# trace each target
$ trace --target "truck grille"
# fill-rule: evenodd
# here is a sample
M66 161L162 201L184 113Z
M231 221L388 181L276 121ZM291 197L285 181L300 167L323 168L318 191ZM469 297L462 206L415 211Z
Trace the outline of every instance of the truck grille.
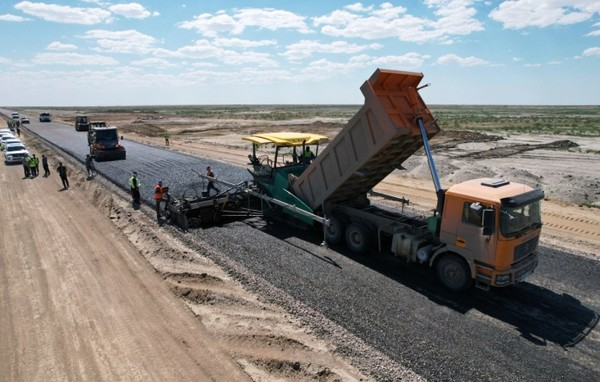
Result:
M516 247L514 251L514 263L515 263L521 260L526 257L533 252L537 245L538 240L538 236Z

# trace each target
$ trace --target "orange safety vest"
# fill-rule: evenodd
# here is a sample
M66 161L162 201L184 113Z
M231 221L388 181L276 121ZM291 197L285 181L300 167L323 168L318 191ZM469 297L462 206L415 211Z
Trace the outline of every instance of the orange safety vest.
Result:
M162 186L158 184L155 186L154 195L154 199L157 200L162 200L164 191Z

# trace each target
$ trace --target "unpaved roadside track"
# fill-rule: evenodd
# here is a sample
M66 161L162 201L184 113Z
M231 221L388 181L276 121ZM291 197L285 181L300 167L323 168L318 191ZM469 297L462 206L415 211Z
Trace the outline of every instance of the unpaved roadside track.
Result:
M2 163L0 170L0 220L2 227L0 243L0 381L112 380L224 380L249 380L248 375L219 345L202 324L173 295L138 252L104 216L90 204L83 193L77 190L79 181L73 175L70 190L64 190L55 172L48 178L24 179L20 165L5 167Z

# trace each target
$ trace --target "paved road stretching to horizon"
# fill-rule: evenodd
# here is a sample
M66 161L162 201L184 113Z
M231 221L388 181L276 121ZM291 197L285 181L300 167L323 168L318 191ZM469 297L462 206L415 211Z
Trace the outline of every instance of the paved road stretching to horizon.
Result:
M591 381L600 379L600 340L598 325L600 306L600 262L576 254L542 246L540 265L535 274L525 282L513 287L486 292L474 290L464 294L449 293L438 284L431 270L385 255L355 256L340 248L327 249L319 246L322 238L313 232L298 231L285 225L267 224L256 217L243 222L236 221L205 229L193 229L185 234L191 243L197 238L226 254L226 259L213 254L213 259L225 266L232 261L341 326L394 361L431 380L454 380ZM157 178L163 179L177 195L178 190L192 190L202 184L191 169L201 172L209 164L220 177L236 183L249 178L244 169L125 140L127 160L98 163L100 173L125 190L132 170L139 172L144 200L149 203L152 197L152 187ZM86 134L75 132L74 127L53 123L41 123L33 121L27 128L82 161L87 151ZM341 350L355 357L351 343ZM392 379L382 371L381 380Z

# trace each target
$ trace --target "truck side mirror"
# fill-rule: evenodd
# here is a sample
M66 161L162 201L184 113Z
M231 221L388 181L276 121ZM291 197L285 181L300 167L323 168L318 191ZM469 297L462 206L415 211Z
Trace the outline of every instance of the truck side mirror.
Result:
M488 236L492 235L494 231L495 225L495 213L494 209L484 209L483 212L482 216L483 230L483 235Z

